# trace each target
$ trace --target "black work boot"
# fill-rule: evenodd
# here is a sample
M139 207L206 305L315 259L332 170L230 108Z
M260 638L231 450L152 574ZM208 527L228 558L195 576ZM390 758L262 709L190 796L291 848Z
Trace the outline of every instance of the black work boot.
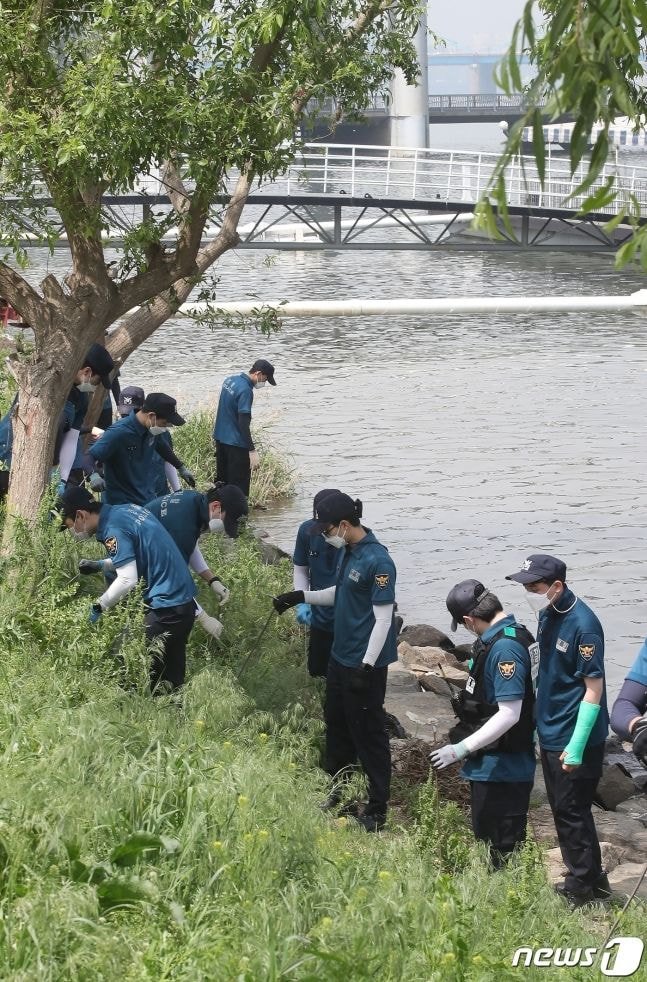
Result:
M589 889L582 892L578 892L567 888L564 883L555 886L555 892L573 908L583 907L589 904L593 904L597 901L593 890Z
M595 899L608 900L612 898L612 890L606 872L603 872L592 888Z
M377 832L384 828L386 821L386 815L382 813L365 813L354 818L354 821L361 825L367 832Z

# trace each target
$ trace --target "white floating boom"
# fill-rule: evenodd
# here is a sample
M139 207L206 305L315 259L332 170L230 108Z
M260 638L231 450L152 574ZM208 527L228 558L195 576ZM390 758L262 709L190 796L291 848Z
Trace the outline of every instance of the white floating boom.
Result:
M200 302L183 304L179 311L186 316L203 315L210 312L216 317L220 315L253 315L262 311L275 310L280 318L297 317L368 316L395 314L400 315L514 313L617 312L636 309L647 312L647 288L627 296L463 297L416 299L399 298L378 300L364 299L282 301L278 300L256 301L227 301L210 303Z

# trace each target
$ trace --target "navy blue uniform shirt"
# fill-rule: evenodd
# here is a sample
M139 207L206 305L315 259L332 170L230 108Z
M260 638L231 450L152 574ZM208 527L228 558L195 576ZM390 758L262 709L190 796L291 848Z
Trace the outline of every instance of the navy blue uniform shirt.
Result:
M498 704L505 702L523 700L525 692L526 679L531 674L531 663L529 653L517 639L501 634L488 653L483 677L485 688L485 701ZM501 782L526 782L535 780L535 752L503 752L485 752L473 758L467 758L463 763L461 774L467 780ZM487 629L481 636L481 640L486 643L504 629L517 624L514 616L508 615Z
M135 413L131 414L113 424L89 449L89 453L94 460L103 463L106 488L104 495L105 502L109 504L120 504L131 503L144 505L155 497L155 475L154 460L157 455L156 447L160 438L151 435L148 429L139 422Z
M187 564L201 534L208 527L209 517L209 506L206 494L191 490L183 490L159 497L147 503L146 508L164 527L170 535Z
M317 528L317 524L313 518L302 523L298 529L293 558L294 565L308 568L310 575L310 589L318 590L327 588L336 584L336 573L340 558L338 550L327 543ZM317 605L312 605L312 626L333 633L334 608Z
M242 413L251 415L253 399L254 383L247 373L242 373L225 378L220 395L213 435L214 440L233 446L250 449L248 442L241 432L238 421L238 415Z
M132 504L114 506L102 505L96 539L103 543L114 566L118 568L135 560L139 578L144 580L144 598L147 604L154 609L178 606L190 602L196 594L195 585L183 557L169 534L147 509Z
M331 655L341 664L351 667L361 666L375 622L372 605L395 604L396 569L386 547L380 544L369 528L367 534L358 544L343 549L337 572L334 611L334 638ZM383 667L397 660L395 621L393 616L385 643L374 667Z
M165 495L169 493L169 487L166 472L166 461L156 452L153 457L152 465L154 471L153 492L156 497ZM166 444L173 451L173 443L171 434L168 430L158 436L157 440Z
M566 587L557 603L558 611L551 605L539 615L537 640L539 645L540 657L537 685L536 720L540 746L546 750L563 751L574 733L579 707L585 692L583 677L604 678L604 637L601 624L592 610ZM602 693L601 709L587 742L587 746L597 746L607 738L609 720L605 686Z
M647 686L647 641L645 641L642 646L633 664L625 679Z

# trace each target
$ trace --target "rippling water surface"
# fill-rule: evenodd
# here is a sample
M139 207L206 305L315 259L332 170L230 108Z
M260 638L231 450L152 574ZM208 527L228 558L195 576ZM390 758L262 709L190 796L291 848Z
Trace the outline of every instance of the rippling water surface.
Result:
M534 621L519 589L504 579L532 551L548 551L566 559L570 584L598 613L606 630L610 685L616 689L647 631L645 420L647 404L647 319L639 314L526 315L290 319L270 341L250 331L199 328L184 320L169 322L133 356L122 374L123 384L135 383L176 394L181 410L215 404L222 379L263 356L275 363L278 386L257 393L253 412L257 421L271 421L271 440L291 456L299 476L297 496L259 519L283 547L291 551L298 523L310 515L312 495L322 487L336 486L364 500L364 520L391 550L398 569L398 603L407 621L449 626L443 597L455 582L470 575L481 579L530 626ZM557 294L626 294L645 285L638 273L614 271L612 258L530 251L526 254L377 252L279 254L268 264L265 252L229 254L219 266L221 299L273 298L302 299Z

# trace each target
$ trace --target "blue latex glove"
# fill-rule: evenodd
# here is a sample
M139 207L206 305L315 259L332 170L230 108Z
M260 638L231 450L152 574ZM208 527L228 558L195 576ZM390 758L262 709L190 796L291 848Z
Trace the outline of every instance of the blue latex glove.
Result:
M89 622L92 624L98 623L97 622L101 616L102 612L100 609L96 609L94 605L90 608L89 617Z
M58 484L56 489L56 493L59 498L63 496L67 486L67 482L61 479Z
M303 603L296 605L296 619L298 623L309 627L312 623L312 609L310 604Z

